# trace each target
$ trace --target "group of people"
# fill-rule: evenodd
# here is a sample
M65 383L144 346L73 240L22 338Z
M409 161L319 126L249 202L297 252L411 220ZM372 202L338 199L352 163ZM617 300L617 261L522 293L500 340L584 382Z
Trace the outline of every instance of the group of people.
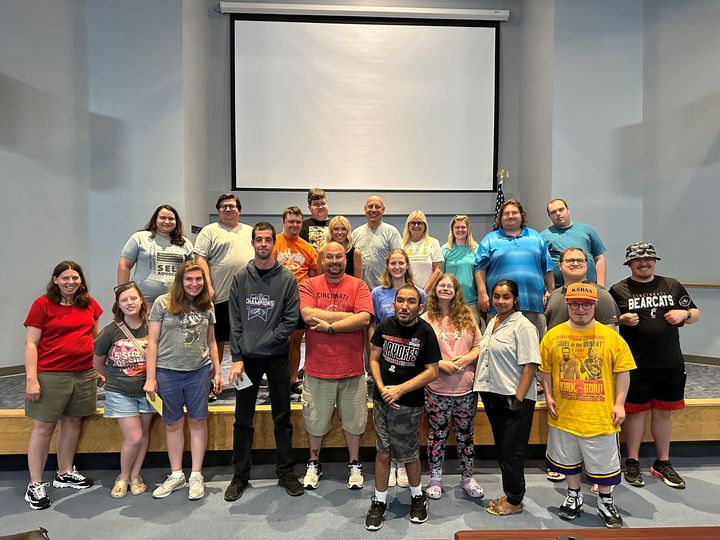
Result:
M98 332L101 307L90 297L81 267L71 260L56 265L45 294L34 302L26 319L26 414L34 420L28 451L30 478L25 497L33 510L51 506L42 476L55 424L61 423L57 443L58 468L52 486L84 489L94 484L72 465L83 417L95 414L97 386L105 385L105 417L116 418L123 435L119 473L110 495L116 498L147 491L140 474L153 413L159 409L166 434L171 473L151 494L159 499L187 486L190 500L205 496L202 465L207 442L208 401L224 387L219 365L227 342L232 360L228 381L236 390L231 481L223 494L226 501L237 501L249 486L255 405L261 381L267 380L276 443L278 484L293 497L320 486L322 445L337 410L348 450L348 489L365 487L358 447L367 427L369 386L376 439L375 490L364 523L369 531L382 527L390 486L410 487L410 522L421 523L427 520L427 499L442 498L445 449L450 430L455 431L462 489L470 498L484 497L484 490L473 476L475 415L479 398L483 402L498 453L504 495L490 500L486 511L501 516L522 512L525 493L524 462L539 390L545 393L549 418L547 457L548 481L567 481L568 493L559 511L560 518L573 519L582 511L581 474L583 470L599 494L597 509L608 527L623 526L611 492L622 476L616 435L622 423L628 451L624 479L635 487L644 485L638 455L646 411L651 411L657 458L649 471L672 487L686 487L670 463L671 411L682 408L685 378L678 327L699 321L700 313L679 281L655 275L656 251L647 241L630 244L625 255L632 275L605 291L605 249L593 227L571 221L566 201L554 198L546 207L552 225L541 233L529 228L523 207L517 200L504 201L496 216L496 228L476 243L467 215L453 217L445 245L429 235L427 218L420 209L409 214L403 234L383 221L384 203L380 197L370 196L363 205L367 223L353 230L345 216L329 217L327 194L319 188L308 191L309 219L294 205L283 210L281 233L266 221L250 226L240 223L241 202L234 193L221 194L216 203L220 220L201 229L194 245L183 234L181 218L171 205L158 206L144 230L134 233L120 253L112 322ZM293 393L301 400L309 453L302 481L294 473L290 404ZM427 418L429 483L422 489L419 440L422 418ZM185 413L190 435L191 471L187 480L182 468ZM306 341L304 367L300 370L302 340Z

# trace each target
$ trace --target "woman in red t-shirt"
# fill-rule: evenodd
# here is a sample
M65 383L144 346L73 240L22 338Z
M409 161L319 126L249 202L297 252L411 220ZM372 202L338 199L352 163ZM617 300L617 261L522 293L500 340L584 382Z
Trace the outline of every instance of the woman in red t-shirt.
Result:
M45 294L34 301L24 323L26 330L25 346L26 394L25 413L34 420L28 450L28 465L31 479L24 497L32 509L45 509L51 505L42 478L51 439L58 421L61 427L56 440L58 469L53 481L53 487L62 488L84 489L92 486L94 482L78 472L73 463L83 417L95 414L98 375L93 366L93 340L97 332L97 321L102 313L100 306L89 296L87 286L81 267L73 261L62 261L54 269Z

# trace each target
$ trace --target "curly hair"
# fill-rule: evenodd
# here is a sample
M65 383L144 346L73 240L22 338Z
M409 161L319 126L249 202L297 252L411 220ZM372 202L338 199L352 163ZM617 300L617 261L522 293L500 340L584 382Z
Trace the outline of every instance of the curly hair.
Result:
M454 327L462 331L473 333L477 327L477 323L470 308L465 304L464 299L460 285L457 279L453 274L443 273L439 277L434 288L427 294L427 316L430 321L440 321L443 315L437 294L437 287L440 282L446 278L451 280L455 291L455 295L451 301L450 306L450 318Z
M207 311L212 307L212 303L208 289L207 278L203 269L196 261L187 261L178 268L173 282L169 289L167 305L166 307L169 313L176 315L189 311L191 307L195 307L199 311ZM204 283L201 292L193 299L189 298L184 291L183 281L185 274L192 271L201 271Z
M407 265L407 268L405 276L405 284L415 286L414 278L410 266L409 258L406 252L403 248L393 248L388 254L385 261L385 269L381 277L381 283L384 288L393 288L393 281L388 269L389 260L394 255L400 254L404 257Z
M55 282L55 278L59 278L62 273L68 270L72 270L78 273L81 281L78 289L75 293L73 299L74 305L84 308L90 306L90 297L86 281L82 269L78 263L70 260L65 260L57 264L52 273L52 276L46 288L46 297L56 304L61 304L63 297L59 287Z
M171 212L174 214L176 226L169 235L171 244L179 246L184 246L187 239L184 237L182 221L176 209L168 204L164 204L157 207L143 230L147 231L151 233L151 238L154 238L157 232L157 221L159 213L163 209Z
M143 293L134 282L131 282L117 286L114 290L115 296L115 301L112 307L113 318L115 322L124 322L124 314L119 305L119 298L121 294L130 289L135 289L141 302L140 309L138 315L144 322L148 316L148 308Z

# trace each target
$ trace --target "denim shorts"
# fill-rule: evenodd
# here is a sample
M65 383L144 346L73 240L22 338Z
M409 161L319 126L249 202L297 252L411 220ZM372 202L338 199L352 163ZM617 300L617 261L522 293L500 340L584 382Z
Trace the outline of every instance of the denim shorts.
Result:
M118 392L110 391L106 391L105 396L104 418L121 418L134 417L138 416L142 413L155 413L154 409L148 402L145 396L129 396Z
M182 371L157 368L156 373L158 392L163 402L162 423L167 424L172 424L181 419L184 413L183 406L187 409L188 419L206 419L208 415L208 397L210 389L210 379L211 365L208 364L194 371Z

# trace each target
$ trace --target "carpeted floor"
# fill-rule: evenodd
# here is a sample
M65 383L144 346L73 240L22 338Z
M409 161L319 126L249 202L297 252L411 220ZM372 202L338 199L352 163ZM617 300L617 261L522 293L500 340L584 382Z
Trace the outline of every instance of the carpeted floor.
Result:
M272 465L255 466L250 488L239 501L228 503L223 500L223 492L231 476L227 468L206 468L207 496L201 501L187 501L187 490L181 490L162 500L153 500L150 493L113 500L109 493L117 471L83 471L96 480L97 485L86 491L48 488L53 507L42 511L31 511L23 499L27 472L3 472L0 478L0 535L44 526L52 539L121 539L260 538L325 539L370 537L383 538L451 538L457 530L482 529L604 528L596 512L596 498L584 484L585 513L573 522L565 522L556 516L565 494L564 485L548 483L539 462L526 469L527 484L526 507L522 514L501 518L489 515L485 510L490 499L501 494L499 471L490 463L478 463L476 477L486 490L486 498L472 501L458 488L459 476L445 475L445 494L440 501L430 501L428 522L418 525L408 522L409 489L390 488L389 506L384 527L375 533L366 532L362 524L372 495L372 463L366 465L366 487L360 491L350 491L345 486L345 467L340 464L326 464L319 489L291 499L274 483ZM614 492L616 503L628 527L705 526L720 524L720 509L717 504L720 482L720 461L679 458L674 462L689 484L686 490L671 489L646 473L646 487L637 489L622 483ZM166 470L149 468L144 474L148 484L163 480ZM455 461L446 464L446 472L455 471Z

